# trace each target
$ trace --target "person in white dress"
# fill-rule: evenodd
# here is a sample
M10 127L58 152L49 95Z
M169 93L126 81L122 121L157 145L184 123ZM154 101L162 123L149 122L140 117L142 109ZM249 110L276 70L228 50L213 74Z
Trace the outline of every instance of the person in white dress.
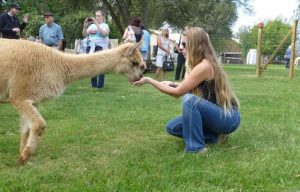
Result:
M157 47L156 66L157 66L156 73L156 79L159 80L163 80L165 77L165 71L163 71L163 63L167 58L170 54L170 44L169 35L169 31L168 27L163 27L161 35L157 37Z

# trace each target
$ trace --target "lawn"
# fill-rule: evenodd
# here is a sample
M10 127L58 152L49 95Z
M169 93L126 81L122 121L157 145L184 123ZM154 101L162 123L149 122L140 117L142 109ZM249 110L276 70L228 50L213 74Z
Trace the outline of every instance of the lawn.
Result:
M181 100L162 94L148 85L140 87L129 84L124 76L113 74L107 74L105 88L101 91L90 88L89 79L77 81L67 88L63 96L40 105L40 110L48 125L37 150L26 166L21 167L17 165L19 141L18 115L11 105L7 104L0 105L0 192L13 191L134 191L170 191L174 192L215 191L300 191L300 183L300 109L299 105L300 95L300 70L296 68L294 80L288 80L288 71L282 66L270 66L260 79L255 76L255 66L243 65L224 65L241 104L242 121L239 129L231 135L228 141L222 145L208 145L209 153L208 157L191 154L187 154L183 152L184 145L182 140L171 136L166 133L164 128L167 121L181 112L180 104ZM173 81L174 73L169 73L167 78Z

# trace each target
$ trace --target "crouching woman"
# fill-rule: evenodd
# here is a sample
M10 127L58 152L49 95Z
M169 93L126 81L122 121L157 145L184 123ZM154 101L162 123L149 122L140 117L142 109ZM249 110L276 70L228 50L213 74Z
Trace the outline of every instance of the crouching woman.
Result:
M207 152L206 143L223 143L228 137L228 135L237 129L240 123L239 102L232 89L225 72L222 67L218 62L215 52L212 46L207 33L201 28L197 27L193 27L185 31L180 47L187 60L187 69L184 80L180 83L176 83L168 81L159 82L149 77L144 77L138 81L132 83L136 85L141 85L148 83L164 93L176 97L183 96L182 101L182 115L171 120L167 123L166 130L170 134L184 139L186 152L190 152L204 154Z

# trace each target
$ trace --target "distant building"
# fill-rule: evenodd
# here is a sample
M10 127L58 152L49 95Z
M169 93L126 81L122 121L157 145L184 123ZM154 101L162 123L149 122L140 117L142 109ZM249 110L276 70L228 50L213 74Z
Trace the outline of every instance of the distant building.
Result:
M247 52L246 64L256 64L256 60L257 50L255 49L249 49L248 54Z
M244 62L242 56L242 51L239 43L237 42L233 39L230 39L226 40L224 44L225 44L220 52L220 59L223 64L243 64Z

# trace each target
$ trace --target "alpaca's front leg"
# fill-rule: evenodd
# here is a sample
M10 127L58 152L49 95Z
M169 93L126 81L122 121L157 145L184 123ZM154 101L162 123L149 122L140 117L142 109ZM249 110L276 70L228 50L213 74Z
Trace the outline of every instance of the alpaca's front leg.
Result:
M20 155L21 155L28 141L29 133L30 133L30 129L32 126L31 119L30 121L29 117L26 118L25 116L21 116L20 121L20 130L21 134L20 143ZM34 104L34 105L38 110L38 104Z
M38 114L34 119L33 117L32 126L29 132L29 136L25 147L22 152L19 160L20 164L25 165L28 160L28 159L33 153L37 146L37 144L39 139L42 135L46 126L46 123L42 117Z
M38 141L44 131L46 124L44 120L43 119L39 119L35 122L34 122L32 127L30 130L28 139L25 147L20 155L19 161L21 165L27 164L26 163L31 155L32 155L37 146Z
M25 121L24 127L29 126L27 125L31 126L26 131L22 132L21 137L21 143L20 150L22 150L20 153L20 158L19 160L20 164L25 165L28 160L28 159L32 154L37 145L37 142L39 138L43 133L46 126L46 124L44 120L40 114L37 109L32 103L31 101L27 101L15 104L16 107L20 114L21 114L22 118L25 118L24 123ZM26 122L30 122L31 123L26 123Z
M30 130L29 128L25 130L26 129L21 128L20 144L20 151L19 149L20 155L21 155L28 141L29 134Z

